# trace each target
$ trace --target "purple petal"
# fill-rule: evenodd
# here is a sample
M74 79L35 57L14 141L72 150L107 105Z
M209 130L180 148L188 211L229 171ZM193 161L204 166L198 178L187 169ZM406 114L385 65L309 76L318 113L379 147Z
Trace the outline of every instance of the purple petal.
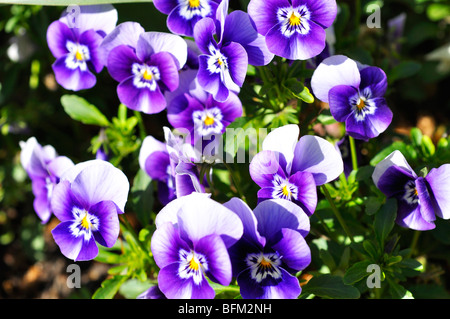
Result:
M170 164L170 160L169 156L167 152L155 151L147 159L145 163L145 171L153 180L166 181L169 177L168 171L168 167Z
M180 197L191 194L193 192L204 192L204 187L200 183L199 179L197 166L195 164L189 163L180 162L176 168L176 174L175 178L176 182L176 191L177 197Z
M270 187L274 186L274 179L276 175L280 176L283 180L287 178L284 171L280 164L280 158L284 156L280 153L271 151L263 151L255 155L250 164L249 169L250 175L252 179L255 183L261 187Z
M256 27L247 13L239 10L230 13L226 19L226 27L224 31L222 41L223 43L234 42L241 44L248 54L248 64L256 66L261 66L269 64L275 55L268 50L265 40L265 38L256 31Z
M51 52L55 58L58 58L65 55L69 52L66 46L68 40L76 44L75 34L64 24L59 21L55 21L50 24L47 30L47 40L48 46Z
M74 221L64 221L56 226L52 231L52 235L56 243L59 247L63 255L72 260L76 260L80 253L83 247L83 236L76 237L72 235L70 228L73 222Z
M21 141L20 143L21 151L20 155L20 159L22 166L30 177L39 177L44 178L48 177L48 174L46 166L46 162L53 160L56 156L56 152L53 147L49 146L43 148L38 142L35 137L31 137L25 142Z
M117 93L121 103L125 104L128 108L148 114L155 114L160 112L165 109L166 105L166 101L158 86L153 92L147 88L138 88L133 84L134 77L131 76L125 80L120 83L117 88Z
M81 208L82 206L74 196L70 188L70 181L62 181L54 187L52 196L51 200L51 204L52 210L54 214L59 220L63 222L73 220L73 214L72 212L74 207L78 207Z
M227 59L232 82L242 88L246 75L248 66L248 57L246 51L243 46L238 43L232 42L221 48L221 52L227 57ZM226 83L228 88L235 91L232 86Z
M46 189L44 189L46 190L37 196L36 196L33 202L33 207L36 213L41 220L43 224L47 223L52 215L51 207L50 203Z
M277 12L279 8L283 8L292 7L288 0L251 0L248 6L247 11L250 17L254 22L258 32L259 33L264 36L268 33L270 29L279 23L277 16Z
M205 256L208 262L208 269L206 273L209 279L224 286L228 286L230 284L232 277L232 268L229 255L226 247L221 237L217 235L209 235L199 240L196 244L194 248L195 252L197 252Z
M281 230L282 235L282 239L271 247L278 252L282 256L283 256L282 260L283 264L287 266L289 271L294 273L302 270L306 268L311 262L311 252L309 247L307 243L303 237L298 232L291 229L285 228Z
M371 94L375 97L383 97L387 89L387 77L384 71L377 67L368 67L363 69L360 73L361 77L360 91L364 92L366 88L370 89Z
M70 27L78 28L81 32L91 29L102 34L104 36L109 33L115 28L118 18L118 14L116 9L110 4L104 4L102 5L90 5L80 6L80 12L73 19L73 12L63 11L60 21L64 23Z
M140 34L145 32L144 28L140 24L136 22L123 22L117 26L114 30L105 37L100 47L100 59L107 62L109 53L116 47L122 45L128 46L132 48L136 48Z
M112 247L116 242L118 238L120 230L120 227L118 215L119 212L117 206L114 202L110 201L103 201L95 205L90 208L89 213L98 217L99 221L99 225L98 230L93 233L96 241L100 244L106 247Z
M209 18L205 18L196 23L194 30L194 35L195 41L200 51L204 54L210 54L209 46L212 44L218 47L213 37L216 32L216 27L213 19Z
M174 61L177 70L181 69L185 64L187 60L187 44L185 40L179 36L173 34L161 32L146 32L141 34L139 38L136 52L140 60L145 61L149 60L151 55L162 52L170 53Z
M83 241L83 244L79 254L78 255L75 260L76 261L88 261L94 259L98 254L98 247L95 240L94 236L90 236L92 237L87 241Z
M312 1L304 0L293 0L292 3L293 8L306 4L310 13L310 19L316 23L324 28L330 27L333 23L336 17L337 13L337 6L336 1L332 0L316 0Z
M313 73L311 80L311 85L314 95L320 100L328 104L328 96L329 92L334 86L341 85L346 85L358 88L361 80L359 71L356 62L343 55L334 55L322 61Z
M377 187L388 197L396 196L404 193L405 189L405 185L410 181L414 179L410 173L406 172L403 168L396 166L390 166L384 171L382 175L379 176L376 182ZM378 171L376 174L379 175Z
M167 222L161 225L157 228L153 234L151 241L151 250L154 257L155 261L159 268L164 268L170 264L175 263L179 261L179 253L180 249L190 251L190 249L185 242L181 240L178 231L172 223Z
M316 136L308 135L304 135L296 145L294 152L294 158L292 168L292 173L303 171L313 174L317 186L318 185L322 185L336 179L343 171L343 163L341 155L331 143L324 139Z
M157 10L167 15L177 6L179 5L178 1L176 0L153 0L153 3Z
M421 231L434 229L436 224L427 222L422 216L419 205L412 206L402 201L399 201L398 206L398 212L397 216L396 221L400 226L416 230L421 230Z
M175 128L184 128L190 130L194 128L193 116L193 112L199 110L203 110L204 106L196 99L187 94L184 94L172 99L171 103L167 106L167 118L171 125Z
M294 155L294 150L296 145L298 141L300 131L298 125L293 124L289 124L272 130L265 138L262 144L262 149L265 150L280 152L285 159L287 164L286 170L287 174L291 172L292 162Z
M355 87L346 85L337 85L330 89L328 96L328 99L330 107L330 111L335 120L339 122L344 122L347 118L352 112L352 105L350 105L350 99L356 96L359 98L359 94L357 89Z
M296 277L291 275L281 267L281 279L276 284L268 285L263 285L258 283L253 279L251 277L251 270L248 269L240 273L237 278L237 282L240 287L240 292L243 299L296 299L301 293L301 289L299 281Z
M173 263L161 269L158 275L158 284L160 289L168 299L213 299L215 295L214 289L209 284L202 273L202 279L199 285L195 284L192 278L186 279L180 278L178 273L179 263Z
M174 91L178 87L179 83L179 77L177 67L173 58L171 54L167 52L159 52L154 54L153 54L148 62L149 65L157 66L160 71L160 77L161 75L160 82L157 84L163 83L166 89L170 91Z
M214 99L218 101L226 101L229 95L229 90L224 83L220 80L220 74L216 73L212 74L208 69L208 62L209 56L205 55L199 55L199 70L197 76L198 82L203 89L207 92L213 95Z
M164 182L158 181L158 187L157 185L158 191L158 199L162 205L166 205L176 198L176 191L174 187L174 186L169 187L169 183L168 181ZM173 177L169 177L170 182L172 185L174 184L173 179Z
M55 74L55 78L58 84L68 90L77 91L92 88L96 83L96 79L95 75L91 73L89 69L82 71L78 67L75 69L71 69L66 66L66 60L67 56L62 56L56 60L52 67Z
M214 101L214 99L210 96L207 102L207 109L217 106L221 110L223 117L222 121L224 122L224 126L227 126L233 122L238 117L242 116L243 109L242 104L237 94L231 92L226 102L220 102Z
M154 152L163 152L168 153L167 151L166 144L156 139L152 136L147 136L143 141L141 145L141 147L139 155L139 164L141 169L145 170L146 164L146 162L149 156Z
M418 177L415 182L417 194L419 200L420 206L420 211L422 216L426 221L431 223L432 222L437 219L434 210L433 203L431 199L430 193L429 193L426 181L423 177Z
M396 150L387 156L387 157L377 164L372 175L372 178L376 186L379 187L380 179L390 167L395 166L401 169L402 173L407 175L409 180L418 178L413 169L412 169L403 155L400 151ZM389 183L384 183L387 184Z
M258 204L254 211L254 213L258 221L258 230L261 236L264 236L267 240L273 244L279 241L280 232L282 228L288 228L299 232L304 237L309 233L310 227L309 219L305 212L297 205L289 201L281 199L265 200Z
M132 67L133 63L138 63L140 62L137 58L133 49L128 46L124 45L120 45L111 50L108 57L107 63L108 71L113 79L119 82L123 81L133 75L132 72Z
M203 19L201 16L197 15L193 16L192 18L188 20L180 14L180 5L170 12L167 18L167 26L170 31L175 34L183 36L192 37L194 33L194 27L199 21Z
M310 217L314 212L316 208L317 204L317 194L316 183L314 179L314 175L308 172L303 172L299 171L289 177L289 182L297 187L297 192L296 198L293 199L294 203L298 204L304 211Z
M426 181L427 181L431 189L433 199L435 203L435 211L436 215L444 219L450 219L450 188L448 184L450 181L450 164L445 164L437 168L432 168L426 177Z
M47 168L50 174L58 178L60 178L66 171L74 166L74 163L68 157L64 156L58 156L50 162L47 166Z

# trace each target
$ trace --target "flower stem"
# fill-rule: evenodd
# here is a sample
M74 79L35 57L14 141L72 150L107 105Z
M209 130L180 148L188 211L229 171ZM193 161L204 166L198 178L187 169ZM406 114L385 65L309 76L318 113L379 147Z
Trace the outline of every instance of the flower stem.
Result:
M146 132L142 117L140 112L138 111L134 111L134 114L138 121L139 130L140 132L140 136L141 140L144 140L146 136Z
M242 200L246 201L246 197L245 196L241 190L237 179L234 172L230 166L229 164L224 161L224 164L227 169L229 172L232 179L234 185L239 195Z
M413 238L411 243L409 257L411 257L413 255L417 245L418 239L420 235L421 232L419 231L415 231L413 235Z
M324 194L331 207L332 210L339 222L347 236L349 237L352 243L354 243L354 240L352 235L345 221L336 206L328 190L325 185L322 185L321 187Z
M353 137L351 136L349 136L349 140L351 155L352 163L352 167L354 171L358 170L358 165L356 149L355 141Z

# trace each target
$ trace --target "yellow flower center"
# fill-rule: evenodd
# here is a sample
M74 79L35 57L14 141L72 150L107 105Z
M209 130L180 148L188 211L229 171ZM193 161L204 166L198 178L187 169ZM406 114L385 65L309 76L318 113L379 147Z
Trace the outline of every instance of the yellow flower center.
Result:
M143 76L144 79L148 81L152 80L153 76L152 72L147 72L149 71L145 70L142 76Z
M414 188L414 195L417 196L418 196L418 193L417 188Z
M366 105L365 106L365 101L363 99L359 98L356 107L357 105L358 110L360 110L364 109Z
M189 0L189 4L190 8L198 8L200 5L200 0Z
M86 213L81 222L81 226L86 229L89 229L91 224L88 220L87 215L87 213Z
M214 118L209 116L206 116L205 120L204 118L204 123L206 126L210 126L214 124L215 122Z
M196 257L192 257L192 258L189 262L189 268L195 271L199 271L198 270L200 266L200 263L197 262L195 258Z
M81 61L83 61L83 55L78 49L75 54L75 56L76 60Z
M293 12L289 18L289 24L292 26L297 26L301 24L301 21L300 16L298 16L294 13Z
M290 195L290 192L286 184L284 187L283 185L282 191L283 195L287 197Z

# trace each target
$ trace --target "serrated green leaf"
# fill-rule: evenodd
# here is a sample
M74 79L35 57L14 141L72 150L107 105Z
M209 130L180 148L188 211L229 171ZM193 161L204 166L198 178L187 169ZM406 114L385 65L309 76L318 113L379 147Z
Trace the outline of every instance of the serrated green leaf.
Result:
M303 288L302 294L313 294L319 297L325 298L338 299L356 299L360 297L360 293L358 289L352 286L344 284L342 277L328 274L323 275L315 276L311 279L308 282Z
M63 95L61 98L61 103L66 113L73 119L81 122L88 125L95 125L105 127L110 125L108 120L95 106L91 104L83 98L75 95Z

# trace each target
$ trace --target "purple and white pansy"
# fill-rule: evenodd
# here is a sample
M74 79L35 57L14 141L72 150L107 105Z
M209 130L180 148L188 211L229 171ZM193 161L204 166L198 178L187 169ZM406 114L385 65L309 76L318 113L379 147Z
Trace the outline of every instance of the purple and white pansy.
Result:
M32 182L32 190L35 197L33 203L34 210L43 223L47 223L50 219L52 215L51 200L54 188L58 184L61 177L67 170L75 165L67 156L58 156L52 145L41 146L35 137L30 137L26 142L22 141L20 143L21 151L20 158L23 169L24 168Z
M308 215L312 215L317 205L317 191L316 187L334 180L343 172L343 163L341 155L331 143L321 137L306 135L298 139L299 129L297 125L290 124L275 129L268 134L262 145L262 151L255 155L250 164L250 175L254 182L262 188L257 193L259 201L278 198L289 200L299 205Z
M375 184L388 198L397 198L398 210L396 221L400 226L418 230L427 230L434 229L436 217L446 219L450 219L450 189L449 185L450 177L450 164L444 164L437 168L432 168L426 176L418 176L408 163L403 154L399 151L394 151L383 160L377 164L373 173L372 177Z
M362 66L359 68L357 63L348 57L341 55L334 55L322 61L313 74L311 81L311 85L314 95L321 101L329 104L331 115L339 122L345 122L346 130L347 134L353 138L367 141L372 138L376 137L387 129L392 120L393 114L388 106L384 96L387 89L387 77L383 70L377 67L368 66Z
M66 89L76 91L92 88L96 83L96 77L94 73L98 73L104 68L105 60L101 59L100 45L104 37L113 30L116 25L118 17L117 12L112 5L92 5L90 6L80 6L80 12L74 17L66 12L62 15L60 19L51 23L47 30L47 42L50 50L56 60L52 66L57 83Z
M97 243L106 247L113 247L119 235L120 228L118 215L123 213L128 196L129 188L129 183L125 174L108 162L101 160L92 160L77 164L65 172L58 185L54 188L51 203L54 214L61 222L52 231L53 238L64 256L75 261L92 260L98 255L98 248Z
M244 231L240 240L229 249L230 256L233 267L233 275L237 280L241 295L245 299L295 299L301 294L301 288L296 273L306 268L311 263L311 252L304 237L310 232L310 222L308 216L298 205L283 199L272 199L259 203L253 211L240 198L233 198L223 205L230 209L242 220Z
M326 34L325 29L331 26L336 18L337 10L336 0L251 0L248 6L248 13L253 21L258 32L264 36L269 51L278 56L291 60L307 60L319 54L324 50L326 43Z
M230 285L232 278L232 266L228 252L228 248L238 241L241 237L243 232L243 226L239 217L229 209L217 202L211 199L209 194L193 193L192 194L176 199L164 207L158 214L155 221L156 229L151 240L151 249L156 263L161 270L158 275L158 285L161 292L169 299L211 299L215 297L215 292L208 282L207 278L213 282L226 286Z

